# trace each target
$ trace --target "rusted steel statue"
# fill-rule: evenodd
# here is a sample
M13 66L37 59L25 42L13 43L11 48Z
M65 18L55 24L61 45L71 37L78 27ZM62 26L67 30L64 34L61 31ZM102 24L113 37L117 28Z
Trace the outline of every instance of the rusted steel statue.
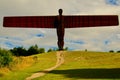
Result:
M80 28L89 27L96 27L101 26L99 27L110 26L115 26L119 25L118 15L62 15L63 11L64 10L60 9L58 10L59 14L58 16L12 16L12 17L10 16L4 17L3 25L4 27L21 28L52 28L52 29L56 28L57 35L58 39L58 42L57 42L59 50L63 50L64 44L64 40L65 28L77 28L82 27Z
M63 50L64 42L64 32L65 34L64 23L62 13L63 12L62 9L59 9L59 16L57 16L57 19L56 17L54 24L56 25L54 25L57 31L58 42L57 42L59 49L59 50Z

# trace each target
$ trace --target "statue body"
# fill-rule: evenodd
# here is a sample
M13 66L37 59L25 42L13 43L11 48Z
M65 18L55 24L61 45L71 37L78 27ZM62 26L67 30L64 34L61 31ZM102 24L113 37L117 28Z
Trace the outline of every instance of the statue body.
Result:
M57 33L58 41L57 43L58 45L59 50L63 50L64 44L64 36L65 32L64 25L63 26L64 22L63 19L64 21L62 14L62 9L59 9L59 16L57 16L57 18L55 20L55 25Z

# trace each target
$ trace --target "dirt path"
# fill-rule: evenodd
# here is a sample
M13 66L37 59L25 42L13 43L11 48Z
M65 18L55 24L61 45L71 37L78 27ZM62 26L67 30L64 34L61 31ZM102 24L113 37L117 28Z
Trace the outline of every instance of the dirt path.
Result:
M58 67L63 63L64 63L63 51L59 51L59 53L58 51L56 55L57 59L56 65L50 68L46 69L41 72L35 73L29 77L26 78L26 80L31 80L38 77L43 76L47 73L53 70Z

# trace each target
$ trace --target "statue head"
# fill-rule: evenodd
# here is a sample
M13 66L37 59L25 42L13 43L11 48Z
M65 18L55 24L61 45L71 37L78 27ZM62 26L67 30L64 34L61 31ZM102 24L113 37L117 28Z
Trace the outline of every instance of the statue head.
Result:
M58 13L59 11L59 15L62 15L63 10L61 9L59 9Z

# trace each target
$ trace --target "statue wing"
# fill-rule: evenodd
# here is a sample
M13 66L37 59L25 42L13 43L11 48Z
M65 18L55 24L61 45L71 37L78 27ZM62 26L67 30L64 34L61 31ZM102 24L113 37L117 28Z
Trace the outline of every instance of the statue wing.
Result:
M90 16L84 15L82 16L64 16L64 24L65 28L78 28L82 27L80 28L88 27L92 27L107 26L117 26L119 24L118 17L117 15L93 15L95 16L90 15L92 16L88 15Z
M4 17L3 24L4 27L11 27L14 28L12 27L17 28L54 28L54 21L56 17L57 16L14 16L10 17Z
M80 28L88 27L92 27L107 26L115 26L119 25L119 23L118 16L116 15L99 15L89 16L91 15L87 16L87 15L76 16L70 15L72 16L63 16L64 21L63 24L65 28L77 28L82 27ZM55 28L55 24L57 23L55 23L57 16L15 16L17 17L13 16L15 17L4 17L3 24L4 27L8 27L21 28Z

